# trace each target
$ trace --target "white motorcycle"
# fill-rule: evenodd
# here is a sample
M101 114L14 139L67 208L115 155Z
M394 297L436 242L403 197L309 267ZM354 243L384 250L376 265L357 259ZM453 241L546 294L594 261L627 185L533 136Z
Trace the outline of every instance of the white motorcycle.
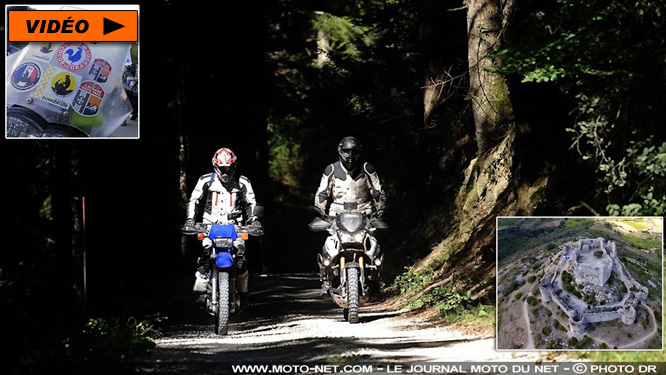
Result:
M335 303L343 309L344 318L350 323L359 323L359 307L368 301L371 289L370 282L378 283L384 256L379 251L379 246L373 234L377 229L387 229L386 225L382 220L369 218L365 212L357 210L357 203L344 203L344 211L333 218L322 216L316 208L314 209L320 216L309 224L309 229L314 232L327 232L331 235L326 239L322 253L318 254L318 262L322 266L323 278L332 282L328 293Z

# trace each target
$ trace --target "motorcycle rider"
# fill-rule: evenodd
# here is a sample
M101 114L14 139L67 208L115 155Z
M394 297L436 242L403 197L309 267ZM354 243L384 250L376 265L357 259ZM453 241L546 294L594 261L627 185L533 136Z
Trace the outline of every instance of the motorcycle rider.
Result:
M357 202L357 210L364 211L369 217L374 213L376 218L381 218L385 204L385 196L379 178L373 165L367 162L361 162L363 147L359 140L352 136L347 136L340 141L337 148L339 158L337 162L328 165L325 169L318 188L314 198L315 207L319 210L322 215L335 216L344 211L344 202ZM331 282L328 278L323 265L318 261L320 270L320 281L322 281L321 295L327 294L331 286ZM322 248L322 254L325 255L325 249Z
M242 175L236 177L237 157L229 148L221 148L215 152L212 160L213 172L200 177L190 197L187 208L187 217L184 227L193 227L196 219L203 209L203 224L234 224L236 219L228 220L228 213L242 211L244 222L260 230L261 224L256 216L251 216L257 204L254 191L248 178ZM238 249L238 261L241 265L236 278L236 286L241 298L241 310L248 306L248 281L249 273L244 254L245 250L245 241L238 237L234 242L233 246ZM206 237L202 242L203 249L195 275L196 279L192 290L197 293L206 292L208 280L212 241Z

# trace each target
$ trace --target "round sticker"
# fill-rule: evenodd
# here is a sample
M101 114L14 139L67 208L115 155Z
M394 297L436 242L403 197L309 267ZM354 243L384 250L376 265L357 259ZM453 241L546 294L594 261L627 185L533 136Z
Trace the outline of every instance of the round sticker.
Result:
M40 66L32 62L23 62L14 72L11 79L13 87L19 90L27 90L32 88L36 85L39 80L41 76L41 71Z
M59 96L67 96L71 94L76 87L77 83L76 79L73 74L63 71L54 76L51 81L51 88L54 93Z
M53 43L49 42L45 42L47 43L42 44L39 49L41 53L49 53L53 51Z
M91 52L87 45L83 43L75 43L64 43L58 50L56 54L56 58L59 64L68 70L77 71L83 69L90 64L91 58Z
M94 80L100 83L104 83L108 80L110 73L112 69L110 64L106 61L102 59L95 59L90 69L89 74Z
M72 107L75 111L84 116L94 116L98 114L100 108L105 94L103 88L99 85L91 81L82 82L72 104Z

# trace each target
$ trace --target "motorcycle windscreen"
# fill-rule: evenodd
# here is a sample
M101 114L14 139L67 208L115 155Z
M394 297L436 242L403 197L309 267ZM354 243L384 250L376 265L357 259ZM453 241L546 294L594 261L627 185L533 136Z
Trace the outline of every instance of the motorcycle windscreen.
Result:
M234 264L233 258L229 252L221 252L217 254L216 259L216 266L219 268L228 268L233 266Z
M218 237L231 238L232 242L236 240L238 236L234 225L228 225L216 224L211 226L208 237L213 241Z
M336 217L337 222L338 226L345 230L350 232L354 232L362 228L365 222L365 218L364 215L358 212L343 212Z
M91 136L109 136L128 118L132 111L132 107L122 85L122 76L125 60L131 45L125 42L106 42L102 43L84 42L31 42L19 52L13 54L7 61L6 81L7 107L20 106L30 109L50 123L70 125L79 129Z

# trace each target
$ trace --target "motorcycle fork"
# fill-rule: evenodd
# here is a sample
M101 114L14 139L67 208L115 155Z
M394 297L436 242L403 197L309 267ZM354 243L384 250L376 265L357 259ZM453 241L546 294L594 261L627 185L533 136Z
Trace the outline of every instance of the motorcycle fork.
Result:
M211 309L213 312L217 312L219 307L217 306L218 304L218 299L217 295L219 291L218 290L218 281L217 283L218 275L218 270L213 264L210 281L211 285L211 302L210 300L211 305Z
M358 258L359 269L360 269L359 281L361 285L361 289L360 289L362 294L365 294L365 268L363 255Z
M346 286L347 282L346 267L345 268L346 261L344 256L340 256L340 287L342 296L345 297L346 295Z

